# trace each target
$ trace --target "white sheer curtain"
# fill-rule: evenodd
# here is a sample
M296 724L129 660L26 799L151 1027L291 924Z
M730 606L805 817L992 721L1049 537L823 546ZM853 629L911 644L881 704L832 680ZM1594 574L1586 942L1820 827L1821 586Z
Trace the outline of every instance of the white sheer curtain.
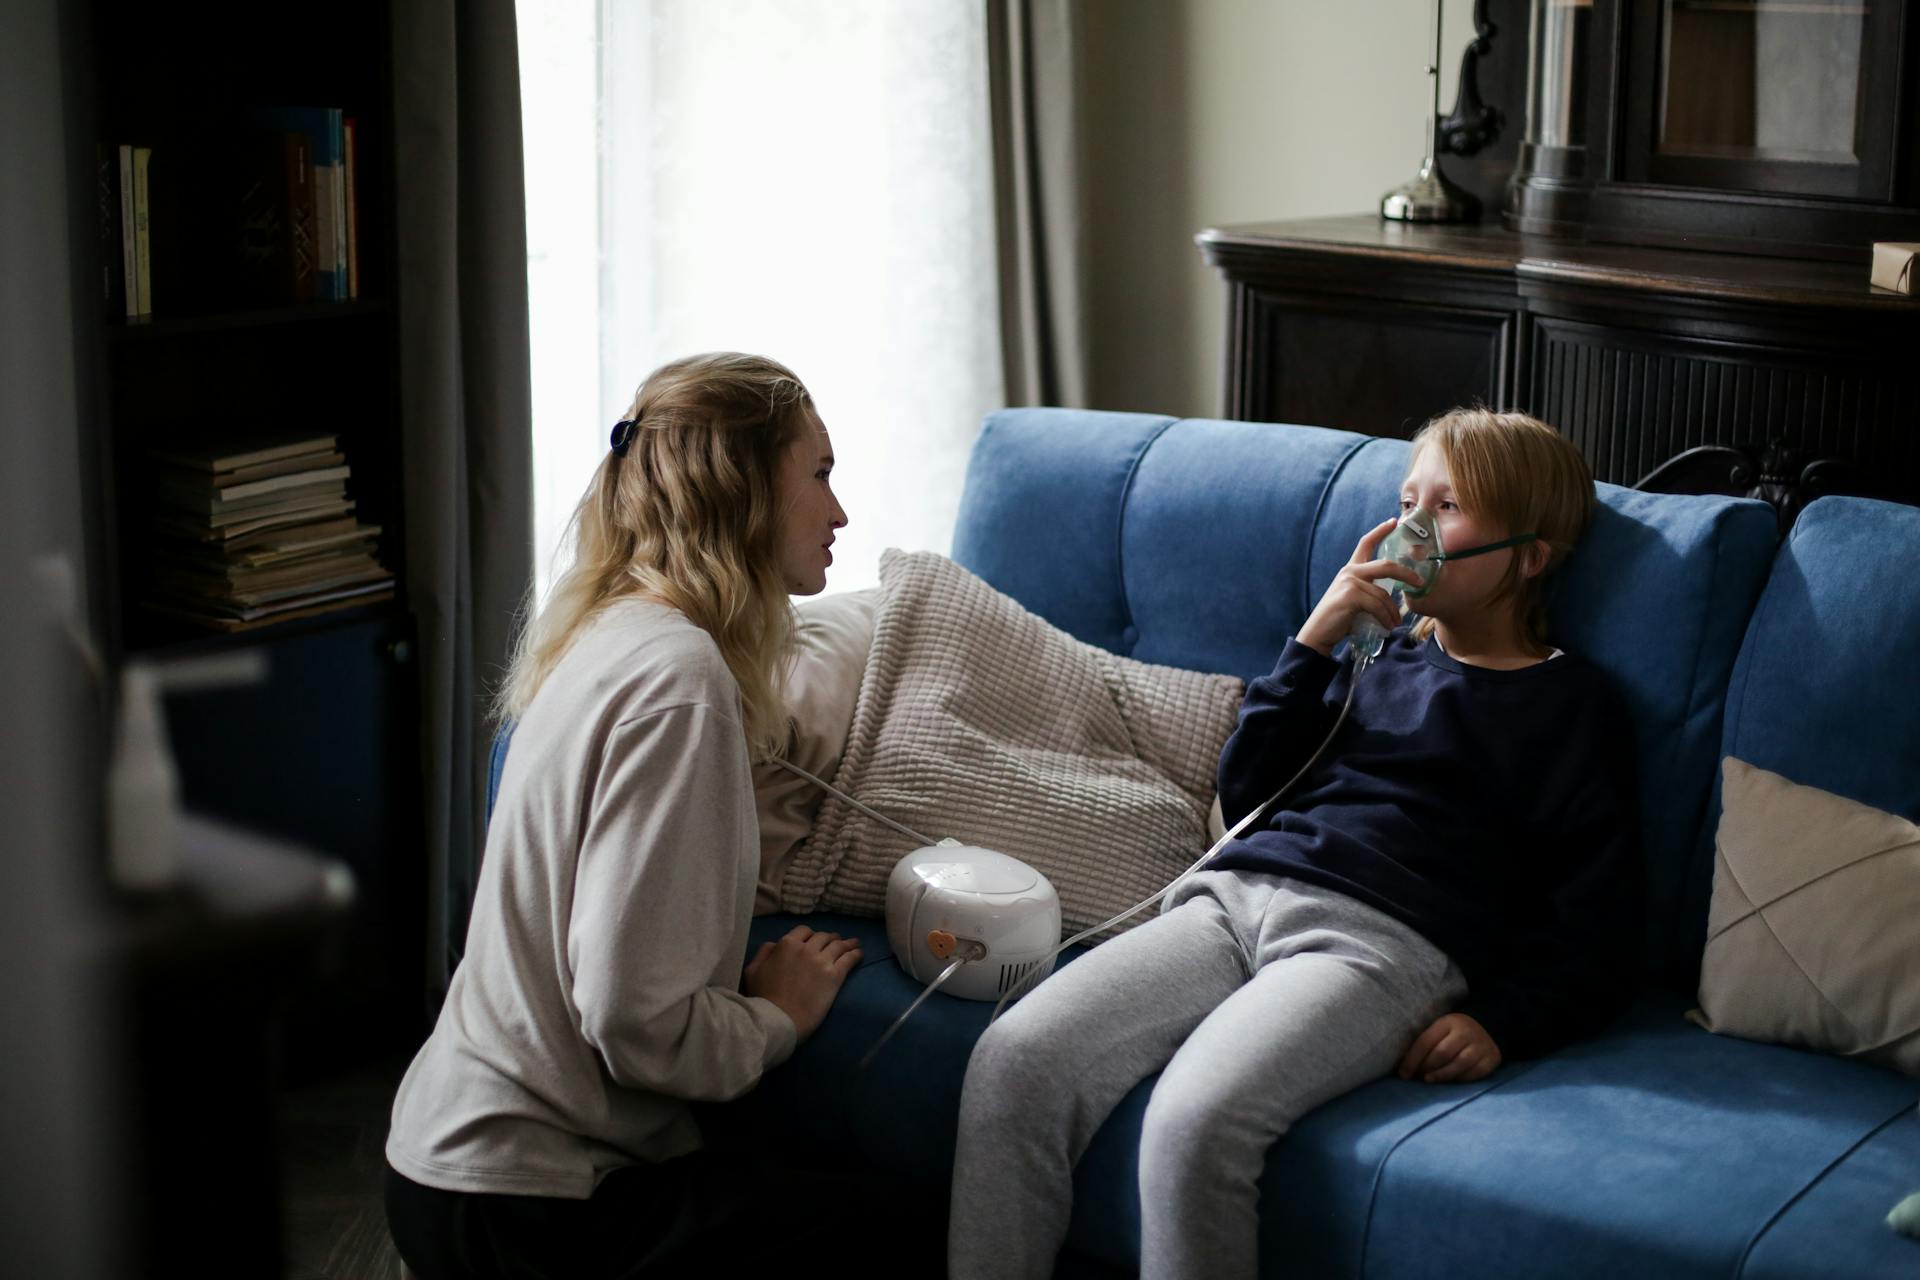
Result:
M606 434L649 369L674 356L714 348L756 351L786 362L809 386L836 445L836 487L852 520L837 544L830 591L872 585L884 546L947 550L967 453L983 413L1004 403L999 333L984 5L953 0L519 0L527 181L535 442L537 570L543 594L565 522L606 445Z

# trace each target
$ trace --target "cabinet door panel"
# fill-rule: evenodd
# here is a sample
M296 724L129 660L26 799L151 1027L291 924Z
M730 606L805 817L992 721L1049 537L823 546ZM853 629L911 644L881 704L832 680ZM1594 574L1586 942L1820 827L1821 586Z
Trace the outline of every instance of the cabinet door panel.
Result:
M1764 445L1775 442L1814 456L1846 459L1887 496L1907 498L1920 490L1920 402L1910 378L1882 360L1845 360L1828 353L1756 346L1538 316L1533 325L1529 407L1580 445L1600 480L1631 486L1671 456L1698 445Z
M1510 397L1506 378L1515 325L1512 313L1286 295L1255 290L1248 299L1238 365L1243 372L1232 414L1243 419L1334 427L1405 439L1436 413L1476 401L1503 408Z

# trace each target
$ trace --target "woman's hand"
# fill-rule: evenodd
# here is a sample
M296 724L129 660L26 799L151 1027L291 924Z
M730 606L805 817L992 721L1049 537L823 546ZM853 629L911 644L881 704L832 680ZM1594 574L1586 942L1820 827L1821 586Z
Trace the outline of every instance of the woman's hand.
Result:
M1477 1020L1463 1013L1450 1013L1439 1018L1417 1037L1398 1067L1398 1075L1404 1079L1419 1078L1428 1083L1478 1080L1488 1075L1502 1063L1502 1054L1490 1035Z
M779 940L763 943L745 969L741 988L746 994L767 999L789 1015L796 1027L802 1043L819 1027L849 973L859 964L862 954L859 941L828 932L817 932L798 924Z
M1417 588L1424 584L1417 574L1394 561L1375 559L1378 547L1398 522L1397 517L1381 523L1361 538L1348 564L1343 566L1294 639L1326 656L1348 635L1358 614L1369 613L1391 632L1401 621L1398 605L1386 589L1374 584L1374 579L1393 576Z

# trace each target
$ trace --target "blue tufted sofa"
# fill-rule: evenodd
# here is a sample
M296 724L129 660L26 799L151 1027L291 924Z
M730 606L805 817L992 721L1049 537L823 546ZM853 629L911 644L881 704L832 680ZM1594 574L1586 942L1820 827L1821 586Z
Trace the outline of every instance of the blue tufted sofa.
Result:
M1644 993L1604 1035L1461 1086L1383 1080L1312 1112L1271 1153L1261 1187L1263 1269L1293 1276L1920 1276L1920 1245L1884 1225L1892 1204L1920 1186L1920 1080L1808 1051L1713 1036L1686 1021L1703 941L1722 755L1732 754L1793 779L1920 820L1920 597L1911 568L1920 549L1920 509L1836 496L1813 502L1781 543L1768 505L1739 499L1647 494L1602 485L1594 526L1560 577L1552 607L1555 641L1602 664L1627 696L1639 740L1649 916ZM988 418L973 453L952 552L955 560L1078 638L1143 660L1250 677L1265 672L1364 531L1392 506L1408 445L1329 429L1067 410L1010 410ZM855 1063L919 989L896 966L881 921L822 915L808 922L860 936L866 955L817 1037L729 1112L773 1142L846 1153L937 1188L949 1178L961 1081L988 1006L935 996L864 1073ZM1138 1260L1137 1142L1151 1079L1129 1094L1095 1137L1076 1174L1076 1207L1062 1271L1127 1273ZM779 934L792 917L757 920L755 940Z

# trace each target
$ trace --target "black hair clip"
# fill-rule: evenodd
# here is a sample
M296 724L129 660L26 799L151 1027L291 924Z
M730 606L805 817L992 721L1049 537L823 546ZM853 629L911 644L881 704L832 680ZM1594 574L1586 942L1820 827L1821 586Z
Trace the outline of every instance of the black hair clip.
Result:
M620 420L613 429L610 442L612 451L616 456L625 458L637 425L635 420Z

